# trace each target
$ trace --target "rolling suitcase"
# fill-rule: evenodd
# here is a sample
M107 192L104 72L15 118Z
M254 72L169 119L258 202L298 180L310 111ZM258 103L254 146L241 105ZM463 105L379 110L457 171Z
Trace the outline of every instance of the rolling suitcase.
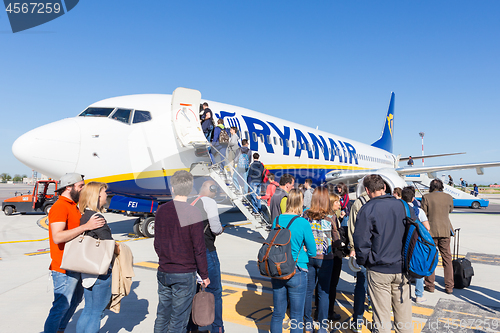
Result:
M471 263L468 259L464 258L458 258L459 246L459 234L460 228L456 229L455 228L454 249L453 258L452 262L454 277L454 287L458 289L462 289L470 286L472 277L474 275L474 271Z

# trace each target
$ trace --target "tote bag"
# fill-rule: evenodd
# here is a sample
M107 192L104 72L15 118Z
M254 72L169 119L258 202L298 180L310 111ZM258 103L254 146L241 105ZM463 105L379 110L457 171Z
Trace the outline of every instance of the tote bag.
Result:
M115 245L115 240L104 240L96 239L83 233L65 244L61 266L59 266L63 269L83 273L98 275L106 274L109 268L113 256Z

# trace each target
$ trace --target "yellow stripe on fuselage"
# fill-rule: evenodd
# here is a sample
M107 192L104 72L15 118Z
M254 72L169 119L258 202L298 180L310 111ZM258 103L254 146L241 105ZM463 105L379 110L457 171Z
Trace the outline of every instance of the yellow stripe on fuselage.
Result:
M85 180L87 183L92 181L99 182L110 183L133 180L153 178L166 177L172 176L176 171L183 170L189 171L189 168L181 168L177 169L159 170L141 172L116 175L94 178Z
M369 168L345 165L311 164L282 164L284 165L278 164L265 164L266 168L270 170L285 169L321 169L344 170L368 170Z
M176 171L183 170L189 171L189 168L180 168L178 169L158 170L116 175L94 178L85 180L87 183L92 181L99 182L110 183L133 180L142 179L166 177L172 176ZM317 164L269 164L265 167L270 170L291 169L314 169L349 170L369 170L369 168L360 167L348 165L339 165Z

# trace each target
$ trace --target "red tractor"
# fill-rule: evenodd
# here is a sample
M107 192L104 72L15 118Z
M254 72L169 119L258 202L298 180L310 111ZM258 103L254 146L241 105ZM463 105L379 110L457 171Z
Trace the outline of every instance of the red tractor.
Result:
M16 196L5 200L2 204L2 209L6 215L10 215L15 212L20 212L21 214L29 212L43 212L48 215L50 209L58 197L56 191L58 187L58 182L53 180L38 180L35 185L32 193L17 195Z

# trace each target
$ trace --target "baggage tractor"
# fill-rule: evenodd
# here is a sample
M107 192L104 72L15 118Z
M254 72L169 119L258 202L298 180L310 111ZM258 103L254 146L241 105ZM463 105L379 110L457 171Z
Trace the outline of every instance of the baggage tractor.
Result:
M458 289L462 289L470 286L472 277L474 275L474 271L471 263L468 259L464 258L458 258L459 246L459 236L460 228L456 229L455 228L454 248L453 259L452 263L454 276L454 287Z

